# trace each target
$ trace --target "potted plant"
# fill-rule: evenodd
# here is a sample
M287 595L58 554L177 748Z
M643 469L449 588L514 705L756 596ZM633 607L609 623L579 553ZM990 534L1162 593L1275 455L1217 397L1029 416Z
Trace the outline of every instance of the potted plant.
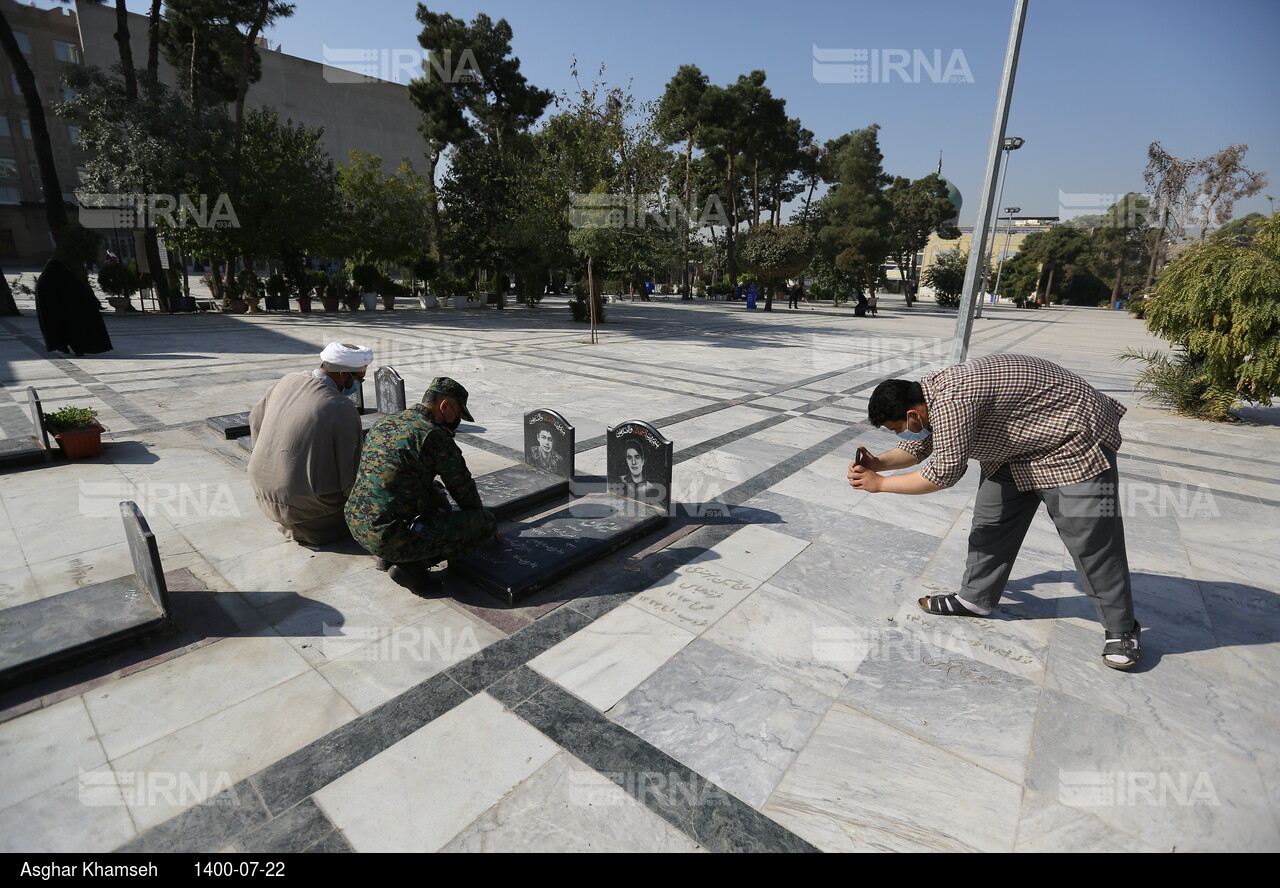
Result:
M405 294L405 289L403 284L393 280L388 277L383 276L379 285L379 290L382 300L384 309L389 311L394 309L395 305L395 300L400 296Z
M1144 299L1141 297L1137 297L1130 300L1126 306L1130 313L1132 318L1137 319L1143 319L1145 315L1145 310Z
M267 311L289 310L289 299L286 293L286 284L283 276L278 273L273 273L266 279L265 286L267 295L266 307Z
M140 280L130 267L117 261L103 266L98 274L98 283L100 288L108 297L108 303L120 314L137 311L131 304L130 297L140 290Z
M97 411L92 408L67 406L63 407L51 414L44 414L44 421L68 459L95 457L101 455L101 434L105 430L97 421Z
M259 289L259 279L252 269L246 267L236 274L235 279L242 299L246 305L246 310L251 313L259 312L258 300L260 296Z
M382 279L381 275L375 266L365 263L354 265L351 274L351 279L358 291L362 296L363 303L367 311L372 311L376 309L378 295L377 291Z
M348 286L346 275L344 271L336 271L328 280L321 295L325 312L338 312Z
M307 313L311 312L313 294L321 298L328 283L328 277L324 272L318 269L307 269L304 274L298 298L300 312Z

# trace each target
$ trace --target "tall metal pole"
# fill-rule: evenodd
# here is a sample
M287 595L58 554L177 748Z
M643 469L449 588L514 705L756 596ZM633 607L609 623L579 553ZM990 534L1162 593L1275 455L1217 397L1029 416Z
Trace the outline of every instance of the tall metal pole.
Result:
M1006 241L998 267L996 280L993 291L998 297L1003 264L1007 255L1009 245L1011 238L1011 231L1012 213L1019 212L1021 208L1010 207L1005 209L1006 217Z
M959 364L965 360L972 328L979 279L978 268L986 252L990 226L990 211L995 194L1000 151L1003 145L1026 12L1027 0L1015 0L1015 9L1010 31L997 106L989 148L983 189L977 213L975 230L965 277L964 288L956 328L948 358L948 364Z
M1007 137L1003 140L1002 149L1005 154L1004 168L1000 180L999 196L997 202L992 206L991 211L997 222L995 236L998 237L998 213L997 208L1003 204L1003 192L1007 177L1007 173L1011 152L1020 148L1026 141L1016 137ZM987 255L987 259L982 268L982 277L979 289L979 296L977 302L976 317L982 317L984 298L987 292L987 287L989 272L989 267L994 255L994 243L995 237L992 237L992 246Z

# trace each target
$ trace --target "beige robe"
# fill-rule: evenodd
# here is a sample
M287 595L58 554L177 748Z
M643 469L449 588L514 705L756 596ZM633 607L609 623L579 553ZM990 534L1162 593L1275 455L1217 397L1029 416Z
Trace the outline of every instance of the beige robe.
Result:
M303 543L322 544L347 536L343 509L357 473L362 442L360 417L354 404L340 393L330 378L307 371L290 374L271 386L250 412L250 429L254 443L247 473L262 513L279 524L286 537Z

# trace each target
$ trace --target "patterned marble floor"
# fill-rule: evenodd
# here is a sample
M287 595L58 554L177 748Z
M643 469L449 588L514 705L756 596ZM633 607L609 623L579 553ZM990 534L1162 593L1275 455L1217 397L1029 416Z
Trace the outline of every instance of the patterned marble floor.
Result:
M49 410L67 402L97 406L109 431L104 458L0 474L0 608L131 572L114 503L136 499L156 534L174 594L193 617L178 640L0 697L0 847L7 851L447 851L1280 850L1280 557L1273 542L1280 498L1280 411L1254 410L1252 423L1208 427L1134 402L1131 367L1114 359L1127 346L1157 345L1127 314L1065 307L1029 313L995 306L975 325L971 355L1019 351L1061 362L1126 404L1121 497L1145 651L1140 670L1122 675L1100 666L1101 631L1047 515L1038 516L993 619L928 618L913 604L918 595L954 589L963 568L977 470L951 490L919 499L852 492L842 479L856 445L886 450L894 439L865 423L866 399L878 381L942 366L955 315L923 306L859 320L843 309L746 313L739 304L615 303L596 347L552 296L540 309L106 318L116 351L72 360L42 352L34 316L0 320L0 436L25 435L25 386L36 385ZM631 418L653 422L675 443L675 517L669 527L510 610L453 577L431 601L408 596L351 544L314 552L283 541L255 507L240 451L200 428L204 416L245 410L282 373L312 366L322 344L337 339L368 345L417 392L442 373L467 384L476 421L459 436L476 474L520 460L522 412L549 405L576 424L578 476L600 480L606 427Z

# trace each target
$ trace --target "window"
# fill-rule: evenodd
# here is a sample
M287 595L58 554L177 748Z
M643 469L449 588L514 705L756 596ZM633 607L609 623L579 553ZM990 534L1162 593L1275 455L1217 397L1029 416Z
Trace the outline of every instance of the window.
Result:
M0 137L11 137L11 132L7 115L0 114Z
M18 175L18 169L15 159L10 157L0 157L0 178L16 178Z
M89 172L86 167L80 166L76 167L77 179L79 185L85 185L89 174Z
M64 85L63 88L63 101L70 103L74 103L76 100L76 93L72 87Z
M69 141L73 147L79 147L80 143L80 130L78 126L69 125L67 128Z
M0 186L0 204L21 204L20 192L16 187Z
M43 182L38 164L30 164L32 178L34 182L37 198L43 198Z
M60 61L74 63L78 62L78 54L77 47L73 44L65 41L55 40L53 42L55 57Z
M29 120L26 118L21 118L21 127L24 138L29 140L32 138Z
M31 45L28 36L25 32L13 31L13 35L22 53L27 54L31 54Z
M16 76L16 74L11 74L11 83L12 91L15 96L21 96L21 88Z

